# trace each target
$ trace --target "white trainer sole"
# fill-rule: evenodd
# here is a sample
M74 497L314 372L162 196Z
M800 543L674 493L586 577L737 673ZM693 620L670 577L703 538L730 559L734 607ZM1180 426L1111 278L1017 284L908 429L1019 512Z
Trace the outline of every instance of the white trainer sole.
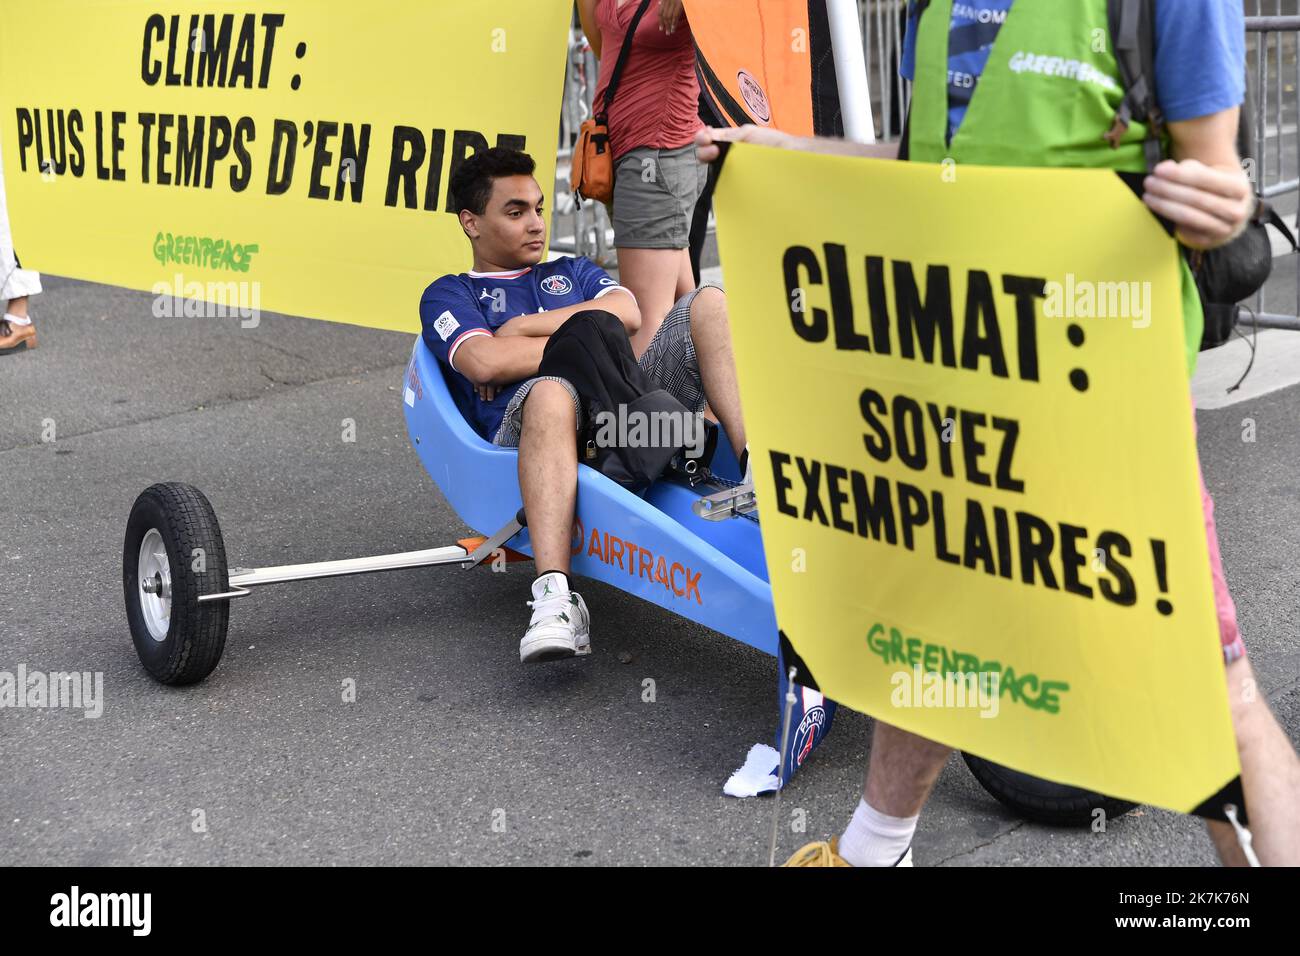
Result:
M552 634L524 638L520 645L520 657L521 663L539 662L566 658L576 656L579 652L575 636L556 635ZM590 649L589 643L585 651L589 653Z

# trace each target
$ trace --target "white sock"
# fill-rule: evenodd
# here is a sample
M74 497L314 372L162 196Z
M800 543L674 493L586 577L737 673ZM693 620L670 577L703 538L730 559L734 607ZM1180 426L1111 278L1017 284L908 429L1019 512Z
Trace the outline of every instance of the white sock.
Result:
M911 844L920 815L903 818L891 816L878 812L861 799L846 830L839 840L838 854L855 867L892 867L904 854Z
M25 326L31 324L30 316L26 317L20 317L7 312L4 316L4 320L13 325Z

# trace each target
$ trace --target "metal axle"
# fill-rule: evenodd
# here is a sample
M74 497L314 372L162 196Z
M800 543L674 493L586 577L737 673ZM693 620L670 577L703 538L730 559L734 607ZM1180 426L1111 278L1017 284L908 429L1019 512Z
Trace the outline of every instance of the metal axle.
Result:
M252 569L232 568L228 575L229 591L198 596L199 603L230 599L249 595L251 587L295 581L442 565L460 565L463 569L477 566L523 528L522 508L518 516L471 552L459 545L382 555Z

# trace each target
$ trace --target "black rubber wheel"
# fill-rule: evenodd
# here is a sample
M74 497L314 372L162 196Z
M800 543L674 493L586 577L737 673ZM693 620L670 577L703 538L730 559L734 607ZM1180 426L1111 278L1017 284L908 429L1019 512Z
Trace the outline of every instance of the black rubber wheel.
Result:
M1117 818L1135 808L1137 804L1108 797L1094 792L1041 779L963 752L965 762L984 789L1005 806L1026 819L1054 826L1071 827L1090 826L1094 820L1094 811L1099 808L1104 812L1106 820Z
M228 627L229 600L199 603L198 596L228 591L227 564L221 532L212 507L202 493L188 484L170 482L151 485L136 499L127 524L123 552L123 586L128 620L135 648L144 667L157 681L171 686L201 682L216 667L222 655Z

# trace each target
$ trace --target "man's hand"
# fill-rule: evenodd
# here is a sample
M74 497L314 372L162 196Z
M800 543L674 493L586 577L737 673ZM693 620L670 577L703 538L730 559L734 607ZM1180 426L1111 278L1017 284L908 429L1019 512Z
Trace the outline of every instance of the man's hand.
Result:
M659 11L659 25L662 32L671 35L676 29L683 12L683 0L660 0Z
M523 327L523 320L528 317L527 314L521 314L510 319L493 331L496 337L525 335L526 332Z
M695 142L699 163L711 163L719 157L720 151L716 144L720 142L743 142L780 148L793 148L795 137L775 129L749 124L733 128L720 128L704 127L696 132Z
M1168 160L1161 162L1144 181L1145 191L1143 200L1150 209L1174 223L1178 240L1190 248L1204 250L1216 248L1236 238L1244 229L1255 208L1255 199L1249 179L1239 166L1228 168L1208 166L1194 158L1180 161Z
M516 316L505 323L494 331L494 337L498 338L524 335L521 320L525 316ZM487 384L475 384L474 388L479 398L484 402L490 402L500 393L502 386Z

